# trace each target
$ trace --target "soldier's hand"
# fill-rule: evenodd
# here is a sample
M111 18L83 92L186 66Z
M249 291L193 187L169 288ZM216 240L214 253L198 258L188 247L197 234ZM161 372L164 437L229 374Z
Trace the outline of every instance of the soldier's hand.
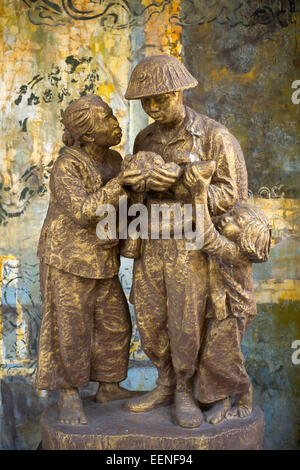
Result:
M187 165L183 179L184 185L193 193L199 194L206 190L210 184L213 173L215 170L216 165L214 161L207 161L203 162L198 162L194 164Z
M170 188L174 184L175 184L181 174L181 170L179 166L175 164L173 165L170 164L165 166L164 168L159 168L157 167L152 170L151 174L148 179L147 184L147 189L150 190L160 191L164 191Z

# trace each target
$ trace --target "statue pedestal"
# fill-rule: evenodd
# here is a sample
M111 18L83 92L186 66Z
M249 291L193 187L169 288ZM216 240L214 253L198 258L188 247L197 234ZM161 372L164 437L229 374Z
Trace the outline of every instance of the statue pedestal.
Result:
M57 423L58 415L57 405L53 405L44 412L41 420L42 442L43 450L195 450L260 450L262 446L264 429L264 415L259 407L255 407L251 416L247 418L224 421L217 425L212 425L205 423L198 429L186 429L174 424L172 413L172 406L162 407L149 412L141 413L132 413L125 409L123 400L102 404L95 403L91 397L83 400L84 408L89 424L85 426L75 426L65 425Z

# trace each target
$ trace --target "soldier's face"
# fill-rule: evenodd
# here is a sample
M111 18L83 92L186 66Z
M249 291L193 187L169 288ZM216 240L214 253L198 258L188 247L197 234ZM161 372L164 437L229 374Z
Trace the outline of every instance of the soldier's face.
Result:
M156 121L162 124L170 124L176 121L178 117L182 112L182 92L172 92L169 93L147 97L141 99L142 106L145 112L152 118Z
M104 105L97 106L94 110L93 121L94 121L93 138L95 143L100 146L112 146L117 145L121 142L122 132L117 119L114 115L111 109L108 105L104 104Z

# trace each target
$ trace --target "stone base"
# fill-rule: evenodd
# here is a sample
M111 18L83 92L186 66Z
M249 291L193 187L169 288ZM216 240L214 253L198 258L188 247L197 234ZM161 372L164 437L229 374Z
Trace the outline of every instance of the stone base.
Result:
M264 428L264 415L259 407L255 407L251 416L247 418L239 418L229 421L225 420L217 425L205 423L200 427L195 429L186 429L174 424L173 411L172 406L162 407L152 411L143 413L135 413L127 411L124 406L124 400L116 401L104 404L96 404L91 397L83 400L84 408L89 425L71 426L58 423L58 410L55 404L44 412L41 420L42 442L43 450L206 450L258 450L262 448Z

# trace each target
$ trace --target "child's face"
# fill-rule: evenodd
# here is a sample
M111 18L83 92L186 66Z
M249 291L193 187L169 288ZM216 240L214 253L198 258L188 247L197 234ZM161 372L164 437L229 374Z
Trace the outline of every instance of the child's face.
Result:
M218 219L217 226L218 229L221 234L230 240L235 241L239 238L242 231L248 219L247 214L242 212L235 209L232 209L231 211L223 215Z
M122 132L117 119L114 115L111 109L107 104L97 106L94 110L94 126L93 135L94 141L97 145L102 146L109 147L117 145L121 142Z

